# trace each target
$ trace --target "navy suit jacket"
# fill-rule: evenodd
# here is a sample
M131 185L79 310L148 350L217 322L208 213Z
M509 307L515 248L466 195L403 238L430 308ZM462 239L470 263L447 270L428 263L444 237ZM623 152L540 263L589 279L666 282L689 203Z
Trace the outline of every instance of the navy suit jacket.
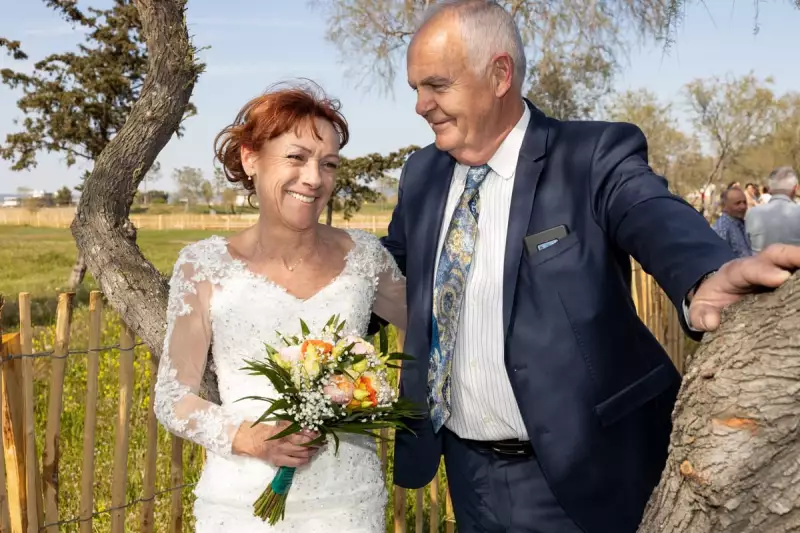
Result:
M666 181L648 168L646 138L636 126L627 123L563 122L545 116L527 101L532 113L516 168L504 262L503 316L506 369L529 435L549 485L568 514L588 533L633 533L665 464L673 407L681 378L660 344L638 318L631 296L631 256L652 274L679 310L686 295L704 275L735 258L730 249L713 231L703 217L680 198L670 193ZM408 322L404 350L416 359L403 364L400 394L424 406L426 401L435 256L455 159L431 145L412 155L402 171L397 204L384 243L408 278ZM399 486L414 488L425 486L436 473L443 450L441 433L435 434L428 419L408 421L415 434L400 431L396 437L394 479ZM570 233L555 244L530 256L523 246L524 237L563 224Z

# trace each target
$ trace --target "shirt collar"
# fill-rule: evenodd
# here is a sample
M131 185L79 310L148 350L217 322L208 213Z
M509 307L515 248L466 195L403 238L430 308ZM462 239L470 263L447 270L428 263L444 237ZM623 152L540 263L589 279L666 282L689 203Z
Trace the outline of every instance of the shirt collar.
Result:
M782 201L791 202L793 203L792 199L788 196L783 194L777 193L779 194L772 194L770 198L770 202L776 200Z
M504 179L509 179L514 175L525 135L531 118L531 112L527 105L523 102L524 111L520 119L506 137L495 153L487 163L494 172Z
M725 218L731 222L736 224L741 223L743 224L744 222L743 220L732 216L727 213L722 213L722 215L721 216Z

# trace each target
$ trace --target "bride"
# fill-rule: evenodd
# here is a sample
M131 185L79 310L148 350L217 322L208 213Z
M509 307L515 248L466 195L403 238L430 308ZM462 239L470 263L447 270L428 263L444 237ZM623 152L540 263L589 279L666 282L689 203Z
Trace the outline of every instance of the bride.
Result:
M264 358L264 344L279 345L276 330L288 335L300 334L300 318L312 329L321 329L334 313L345 319L348 333L364 336L372 311L403 329L406 323L405 282L394 261L373 235L361 231L336 229L317 222L332 196L340 150L349 137L347 124L336 103L303 86L271 91L247 103L234 121L216 139L216 154L230 182L239 183L258 198L259 214L257 224L229 238L215 236L184 247L179 256L171 279L165 342L155 389L155 413L170 432L204 446L210 452L195 491L196 532L201 533L316 532L383 533L386 489L373 438L345 435L336 457L332 444L313 449L299 445L316 437L311 432L269 441L284 426L252 423L268 407L264 402L236 401L243 397L276 395L267 378L251 376L242 370L245 360ZM298 467L287 501L285 519L272 527L253 516L253 504L280 466ZM213 404L198 397L200 385L206 363L215 365L222 405Z

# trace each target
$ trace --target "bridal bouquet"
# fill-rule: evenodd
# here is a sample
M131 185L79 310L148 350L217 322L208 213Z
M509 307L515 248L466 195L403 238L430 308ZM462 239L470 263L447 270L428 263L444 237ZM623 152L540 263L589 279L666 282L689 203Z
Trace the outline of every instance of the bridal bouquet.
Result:
M276 348L265 344L267 358L263 361L247 361L245 369L252 375L260 375L268 378L277 392L277 398L254 396L242 398L267 402L271 405L255 423L285 421L291 425L270 439L279 439L304 430L319 432L320 436L305 445L311 446L323 443L328 435L334 440L336 454L339 446L339 433L351 433L383 438L375 431L385 428L406 428L401 419L419 417L422 413L405 400L399 399L387 376L388 368L397 368L397 361L411 359L403 353L389 352L387 332L382 328L378 334L378 350L374 347L372 339L341 335L345 324L337 314L330 319L319 335L312 335L306 323L300 319L301 336L287 337L278 333L284 346ZM295 471L294 467L280 467L270 484L254 504L254 514L273 525L284 517L286 500Z

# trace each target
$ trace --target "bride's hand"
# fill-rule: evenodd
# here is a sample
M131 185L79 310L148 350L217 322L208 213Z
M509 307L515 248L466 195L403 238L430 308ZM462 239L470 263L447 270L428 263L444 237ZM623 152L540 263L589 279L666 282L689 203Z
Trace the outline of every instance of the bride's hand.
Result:
M318 450L319 446L310 447L300 445L316 439L320 434L306 430L275 440L268 440L273 436L284 430L290 423L281 421L274 425L258 424L252 428L250 422L245 422L241 424L232 444L232 450L234 454L259 458L275 466L299 467L308 463Z

